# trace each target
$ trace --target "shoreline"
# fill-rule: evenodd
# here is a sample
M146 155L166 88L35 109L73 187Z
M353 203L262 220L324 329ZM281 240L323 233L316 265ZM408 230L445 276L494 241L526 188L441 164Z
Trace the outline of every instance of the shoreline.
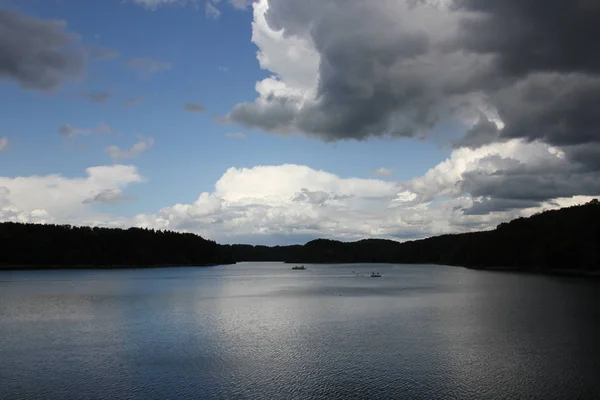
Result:
M432 262L407 263L397 262L378 262L376 261L364 262L293 262L284 261L283 264L305 264L324 265L329 264L333 265L348 264L383 264L410 265L421 265L425 264L434 265L463 268L476 271L489 272L510 272L518 274L524 274L541 275L567 277L595 279L600 279L600 271L594 271L574 269L573 270L565 269L549 269L545 270L540 268L530 269L524 269L516 267L483 267L447 264L443 264Z
M184 265L168 264L140 265L0 265L0 271L31 271L54 270L112 270L135 269L176 268L199 267L214 267L222 265L233 265L237 262L231 263L219 263L197 264L182 264Z

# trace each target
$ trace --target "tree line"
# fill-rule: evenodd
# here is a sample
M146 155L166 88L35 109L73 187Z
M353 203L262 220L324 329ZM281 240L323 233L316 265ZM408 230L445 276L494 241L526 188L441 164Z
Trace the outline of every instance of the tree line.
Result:
M387 240L366 240L350 243L319 239L306 244L301 251L291 255L287 261L299 263L350 263L354 262L413 263L430 263L463 266L474 268L502 268L520 270L557 270L600 271L600 203L596 199L586 204L539 213L528 218L519 218L510 222L501 224L492 231L437 236L431 238L400 243Z
M493 230L480 232L440 236L401 243L389 240L369 239L353 242L343 242L325 239L312 240L304 245L282 246L221 245L194 234L159 230L135 228L123 229L62 225L47 225L6 222L0 224L0 267L97 267L114 268L126 266L210 265L227 264L239 261L283 261L292 263L429 263L464 266L475 268L506 268L518 270L555 270L600 271L600 202L593 200L587 204L549 211L501 224Z
M6 222L0 225L0 266L9 267L18 267L33 266L38 268L73 267L100 267L109 268L145 266L190 265L211 265L226 264L235 262L231 254L215 242L193 234L159 230L135 228L124 229L63 225L39 224L30 224Z

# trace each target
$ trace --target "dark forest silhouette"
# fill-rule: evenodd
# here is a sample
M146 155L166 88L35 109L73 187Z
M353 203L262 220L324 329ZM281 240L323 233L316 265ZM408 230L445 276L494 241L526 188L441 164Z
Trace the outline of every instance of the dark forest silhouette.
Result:
M528 218L521 218L502 224L490 231L439 236L426 239L401 243L389 240L369 239L356 242L345 242L323 239L314 240L303 245L283 246L219 245L194 234L134 228L118 229L11 223L0 223L0 267L65 267L86 266L103 267L189 265L213 265L231 263L237 261L282 261L296 263L429 263L463 266L474 268L502 268L518 270L563 271L591 272L600 270L600 202L594 200L584 205L543 212Z
M115 268L127 266L210 265L233 263L232 255L214 241L206 240L195 234L135 228L125 229L78 227L67 225L26 224L7 222L0 224L0 266L32 266L37 268L68 267L96 267Z
M543 212L527 218L519 218L510 222L501 224L495 229L490 231L440 236L402 243L386 240L366 240L350 243L319 239L306 244L299 253L295 254L286 261L308 263L342 263L365 262L404 263L430 263L463 266L474 268L502 268L518 270L589 271L600 271L600 204L597 199L583 205Z

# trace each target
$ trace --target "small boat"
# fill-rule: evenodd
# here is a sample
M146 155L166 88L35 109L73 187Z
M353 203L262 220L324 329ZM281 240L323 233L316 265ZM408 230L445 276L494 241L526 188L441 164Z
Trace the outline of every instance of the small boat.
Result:
M376 272L372 272L370 276L373 277L382 277L382 275L380 273Z
M303 265L301 266L296 266L292 267L292 270L304 270L306 269Z

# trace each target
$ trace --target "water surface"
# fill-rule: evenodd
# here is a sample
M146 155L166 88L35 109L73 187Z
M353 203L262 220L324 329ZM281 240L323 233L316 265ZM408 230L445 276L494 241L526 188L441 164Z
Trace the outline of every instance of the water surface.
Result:
M600 399L600 284L586 280L478 271L450 267L417 265L307 265L307 271L292 271L289 265L274 263L243 263L231 266L107 271L46 271L0 272L0 399L227 399L456 399L475 398L498 399ZM381 271L383 278L369 278L371 270Z

